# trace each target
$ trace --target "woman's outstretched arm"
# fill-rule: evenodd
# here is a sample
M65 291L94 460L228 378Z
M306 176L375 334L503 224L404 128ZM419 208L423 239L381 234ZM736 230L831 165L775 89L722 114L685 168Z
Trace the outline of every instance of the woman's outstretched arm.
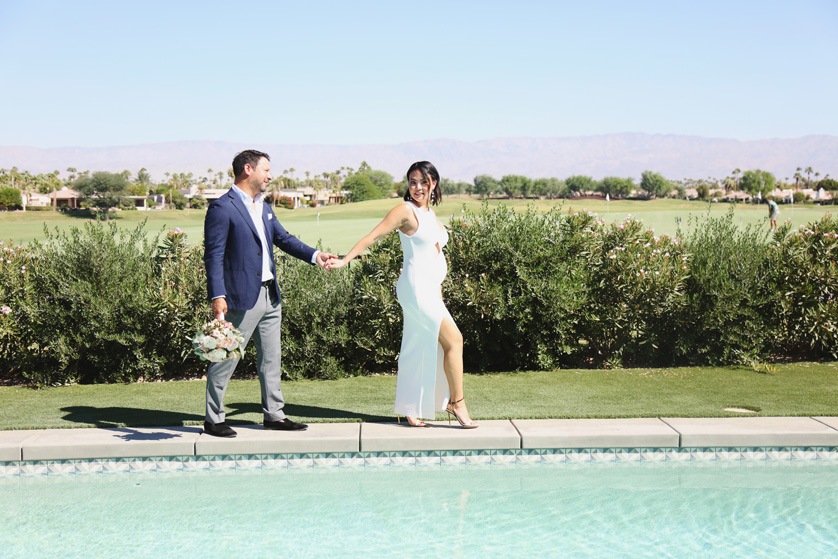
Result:
M358 241L346 255L342 258L333 258L328 261L326 265L327 270L342 268L348 264L372 245L395 229L415 229L416 224L411 228L411 218L415 220L413 213L406 204L400 204L391 210L379 224L368 234Z

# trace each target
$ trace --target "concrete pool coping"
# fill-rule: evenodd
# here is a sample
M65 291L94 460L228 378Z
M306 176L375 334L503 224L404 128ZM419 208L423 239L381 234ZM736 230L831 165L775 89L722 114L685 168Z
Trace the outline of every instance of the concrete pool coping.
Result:
M468 430L442 422L429 422L429 428L416 428L394 423L312 423L305 432L266 431L259 425L233 425L239 436L231 440L205 435L199 426L56 429L21 431L0 431L0 462L223 455L372 452L393 451L507 450L550 448L575 449L618 448L778 447L838 447L838 417L736 417L732 418L667 418L490 420L480 421L480 428Z

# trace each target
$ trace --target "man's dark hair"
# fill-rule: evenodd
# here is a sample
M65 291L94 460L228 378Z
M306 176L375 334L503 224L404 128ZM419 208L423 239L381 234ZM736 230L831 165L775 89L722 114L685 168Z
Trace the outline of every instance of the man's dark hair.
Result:
M270 161L269 155L263 152L255 150L244 150L235 156L232 163L233 173L236 180L238 180L243 174L245 165L250 165L255 168L258 164L260 159L264 158Z

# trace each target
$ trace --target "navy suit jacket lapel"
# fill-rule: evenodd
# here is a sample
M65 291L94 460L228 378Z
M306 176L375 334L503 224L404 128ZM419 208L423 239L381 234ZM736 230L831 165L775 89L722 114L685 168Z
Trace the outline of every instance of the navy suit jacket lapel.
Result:
M269 219L271 215L269 210L268 205L263 203L262 220L266 237L266 241L270 247L272 244L272 237L271 233L272 229L270 221L273 219Z
M256 238L257 242L261 243L259 236L249 212L244 203L236 193L231 190L228 194L232 201L233 206L240 212L244 220L248 224Z

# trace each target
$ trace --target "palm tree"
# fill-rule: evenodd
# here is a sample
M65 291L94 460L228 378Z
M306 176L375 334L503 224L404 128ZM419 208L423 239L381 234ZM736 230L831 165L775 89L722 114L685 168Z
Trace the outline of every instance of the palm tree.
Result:
M735 178L731 177L726 177L723 181L724 186L725 190L726 193L736 189L736 182Z
M70 183L74 182L77 176L76 173L77 173L77 169L73 167L69 167L65 170L68 172L68 177L66 183Z
M810 176L813 172L813 170L811 166L808 166L805 170L806 175L807 173L807 189L811 188L810 187Z

